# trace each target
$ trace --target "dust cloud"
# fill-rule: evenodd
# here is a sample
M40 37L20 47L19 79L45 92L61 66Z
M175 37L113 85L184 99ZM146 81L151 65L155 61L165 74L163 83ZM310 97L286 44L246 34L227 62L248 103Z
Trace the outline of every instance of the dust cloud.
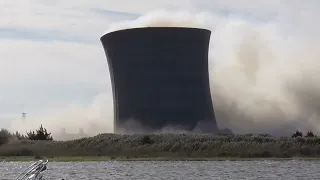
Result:
M224 16L210 12L178 12L158 11L149 13L132 21L126 21L111 25L107 32L130 28L143 27L194 27L210 29L212 31L209 52L209 68L211 92L217 120L219 128L229 127L234 133L269 133L275 135L285 135L298 129L302 131L311 130L320 133L319 119L320 113L320 86L318 72L320 68L320 53L317 49L320 45L318 34L320 27L310 19L317 16L304 16L302 12L297 14L288 11L280 12L274 17L267 21L252 21L240 16ZM65 107L63 112L58 116L50 114L23 126L20 121L15 121L12 127L24 127L21 130L37 127L40 122L49 129L55 127L53 133L59 133L62 127L69 131L77 132L82 127L87 134L93 135L102 132L113 132L113 118L112 95L111 90L107 93L97 97L89 107Z
M315 132L320 132L319 119L320 111L320 94L317 73L320 69L320 55L316 48L320 46L318 35L315 30L320 28L308 19L313 16L301 16L296 20L297 15L289 11L272 18L268 21L252 21L243 17L231 16L227 17L212 13L177 12L159 11L150 13L135 20L114 24L107 32L130 28L147 27L189 27L204 28L212 30L209 53L209 68L211 92L218 125L221 129L227 127L238 133L269 133L275 135L285 135L293 132L298 129L302 131L311 130ZM313 29L309 33L308 29ZM305 29L300 28L302 25Z

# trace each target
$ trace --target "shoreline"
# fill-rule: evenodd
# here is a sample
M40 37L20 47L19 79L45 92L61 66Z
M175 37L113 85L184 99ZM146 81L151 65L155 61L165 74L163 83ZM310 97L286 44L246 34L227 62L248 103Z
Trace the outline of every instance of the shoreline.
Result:
M94 162L117 161L288 161L292 160L309 161L319 161L320 157L303 157L281 158L271 157L263 158L252 158L230 157L210 157L204 158L198 157L200 158L194 157L190 158L190 157L138 157L121 157L99 156L67 156L45 157L37 157L37 158L33 156L0 156L0 163L3 162L25 162L36 161L42 159L48 159L50 163L51 162Z

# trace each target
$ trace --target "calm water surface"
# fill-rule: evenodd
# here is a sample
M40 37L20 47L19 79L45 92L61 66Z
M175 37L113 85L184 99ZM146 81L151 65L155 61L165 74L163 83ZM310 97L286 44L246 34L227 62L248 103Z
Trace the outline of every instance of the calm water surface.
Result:
M294 160L290 161L221 161L199 162L190 161L176 162L163 162L159 161L153 162L75 162L49 162L48 168L45 172L44 180L58 180L63 178L67 180L75 180L79 179L86 180L105 180L109 179L120 180L149 180L153 179L158 180L162 179L169 180L255 180L307 180L320 179L320 161L297 161ZM10 179L14 179L16 175L33 162L0 162L0 180Z

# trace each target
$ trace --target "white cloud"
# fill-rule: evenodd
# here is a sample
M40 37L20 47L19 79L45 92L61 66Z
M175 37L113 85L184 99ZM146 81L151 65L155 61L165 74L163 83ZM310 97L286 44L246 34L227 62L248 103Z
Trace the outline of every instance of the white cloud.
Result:
M59 78L58 81L68 81L73 80L76 82L104 82L97 78L102 76L108 76L108 69L105 57L104 52L101 46L88 44L84 44L69 42L40 42L29 40L0 40L0 52L3 57L0 62L0 70L3 76L0 79L0 84L11 83L18 80L31 81L42 79L47 80L53 80L50 78Z

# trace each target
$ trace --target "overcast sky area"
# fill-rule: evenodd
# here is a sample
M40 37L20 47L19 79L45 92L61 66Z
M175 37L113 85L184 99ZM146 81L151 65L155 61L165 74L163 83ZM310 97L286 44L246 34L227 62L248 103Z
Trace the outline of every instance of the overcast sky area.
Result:
M299 57L310 56L313 62L319 61L317 52L319 45L317 18L319 14L320 1L314 0L209 0L137 0L133 1L125 0L49 0L0 0L0 95L0 128L6 128L23 131L44 124L48 129L65 127L69 130L77 131L80 127L96 132L112 132L111 122L104 119L112 119L112 98L109 71L105 55L99 38L111 27L116 23L131 21L155 11L169 11L173 13L181 11L194 13L207 14L211 18L203 19L219 32L225 31L220 27L226 27L232 24L230 19L247 22L251 25L258 24L259 31L269 35L269 41L273 43L274 47L295 46L289 50L277 51L275 56L289 59L298 55L291 53L300 48L294 43L308 44ZM231 29L227 27L229 33L225 37L219 36L213 32L211 44L219 40L220 45L226 47L228 43L222 43L222 38L229 39L233 34ZM231 54L225 51L214 59L226 59ZM284 34L288 35L285 43L280 44L277 38ZM26 123L21 120L21 112L27 112ZM274 94L276 88L269 87ZM272 94L270 90L265 96ZM320 63L315 63L317 68ZM223 88L228 88L226 83ZM233 123L233 127L238 126Z

